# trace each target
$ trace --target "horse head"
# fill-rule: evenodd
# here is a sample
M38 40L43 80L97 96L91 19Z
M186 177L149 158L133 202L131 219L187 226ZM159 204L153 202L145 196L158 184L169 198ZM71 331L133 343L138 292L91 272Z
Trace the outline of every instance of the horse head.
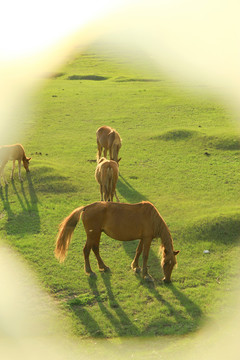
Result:
M31 159L31 158L32 157L28 158L27 157L23 159L23 165L27 173L28 172L30 171L29 168L29 163Z
M171 281L171 274L174 267L177 263L176 258L176 256L179 252L179 250L170 252L165 249L164 252L164 256L162 264L164 275L163 281L166 283L170 283Z

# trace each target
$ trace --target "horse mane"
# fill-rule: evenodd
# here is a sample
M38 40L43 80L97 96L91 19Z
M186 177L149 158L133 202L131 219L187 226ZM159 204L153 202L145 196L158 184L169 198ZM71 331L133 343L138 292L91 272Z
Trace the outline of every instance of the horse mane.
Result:
M162 217L159 212L153 204L151 204L151 216L153 228L153 237L156 238L161 238L161 243L160 252L162 252L163 260L165 259L166 255L173 252L173 240L171 234L167 225Z

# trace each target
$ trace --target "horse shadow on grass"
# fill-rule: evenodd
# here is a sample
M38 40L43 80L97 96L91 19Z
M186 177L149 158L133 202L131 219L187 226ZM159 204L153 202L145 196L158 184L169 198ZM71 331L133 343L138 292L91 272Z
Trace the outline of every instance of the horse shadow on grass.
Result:
M115 315L107 309L103 302L98 301L98 305L100 309L103 314L108 320L114 328L116 332L119 337L131 334L135 336L141 335L139 331L135 324L134 325L124 311L120 304L116 299L112 290L111 281L111 273L109 272L107 273L102 273L101 275L106 288L110 308L114 311ZM90 287L94 295L100 295L98 290L96 281L94 279L90 279L89 282Z
M141 278L139 278L140 284L148 289L149 293L158 301L160 306L164 306L167 308L169 315L174 318L174 325L173 320L167 319L161 319L157 318L151 322L146 330L150 333L153 331L158 330L158 335L166 335L166 327L171 327L173 324L176 329L179 336L197 330L203 321L203 315L202 311L198 305L197 305L182 292L172 283L166 284L162 282L160 286L157 286L153 283L148 283ZM172 292L173 295L179 303L184 311L180 310L180 311L176 308L168 301L167 302L159 292L159 288L164 288L165 292ZM158 329L162 327L163 331Z
M127 202L132 203L134 203L148 200L145 196L136 190L134 188L120 173L119 176L117 184L117 190L123 198L127 200Z
M140 286L147 287L149 294L149 301L154 297L161 307L166 307L168 315L158 316L147 325L144 329L140 329L136 324L132 322L117 299L112 289L111 280L111 272L101 274L106 289L107 297L103 297L97 286L97 278L88 278L89 285L94 299L90 305L97 304L102 314L111 325L114 330L113 336L125 337L128 336L141 336L145 337L147 336L166 335L168 328L175 327L177 334L185 334L197 330L202 320L202 310L172 284L164 285L164 292L171 292L182 307L180 311L162 296L154 284L146 283L142 278L140 281ZM85 333L95 338L99 337L103 338L107 336L101 326L85 307L72 304L71 309L85 328Z
M103 302L107 299L103 299L97 285L97 277L88 277L89 286L92 292L94 298L93 303L97 303L98 306L103 315L109 322L114 329L117 336L122 337L127 335L131 335L138 336L141 334L135 324L133 324L127 315L124 311L120 304L116 299L112 290L111 283L111 273L110 272L106 273L102 273L101 275L106 288L107 296L109 307ZM87 333L91 336L96 337L106 337L101 327L97 322L83 306L76 306L73 304L71 308L85 328Z
M0 189L0 198L2 202L3 206L3 210L7 213L7 221L5 227L8 235L20 235L26 233L38 233L40 230L40 219L38 207L38 200L32 180L30 173L27 173L27 183L26 181L16 184L14 180L11 181L12 187L11 195L11 199L9 201L9 185L5 185L5 187ZM16 198L20 205L21 209L20 213L14 213L11 206L16 200Z

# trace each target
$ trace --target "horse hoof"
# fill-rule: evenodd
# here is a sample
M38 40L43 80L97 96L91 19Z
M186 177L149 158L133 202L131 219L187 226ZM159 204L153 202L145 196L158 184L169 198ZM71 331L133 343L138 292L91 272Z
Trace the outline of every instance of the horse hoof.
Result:
M96 277L96 273L92 271L90 272L86 272L86 275L92 278L95 278Z
M145 275L144 278L145 281L148 282L153 283L154 281L155 280L151 277L153 276L147 275Z
M139 267L135 267L137 268L133 268L133 271L137 274L139 274L141 272L141 268Z
M167 280L164 278L163 277L163 282L166 284L170 284L171 282L171 280Z
M101 272L110 272L110 268L107 266L103 268L100 268L99 271Z

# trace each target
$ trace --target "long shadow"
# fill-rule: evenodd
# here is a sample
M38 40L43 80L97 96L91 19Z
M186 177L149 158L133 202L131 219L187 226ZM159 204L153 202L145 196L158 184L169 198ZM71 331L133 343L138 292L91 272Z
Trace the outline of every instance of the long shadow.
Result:
M29 172L27 175L28 184L28 188L30 196L31 204L32 209L36 209L34 210L38 211L38 205L37 205L39 201L37 197L36 191L35 191L31 176L31 175ZM25 198L25 193L23 190L23 194Z
M0 194L1 200L3 204L3 208L7 213L8 219L11 219L13 216L14 215L11 209L9 201L8 192L9 188L6 184L4 188L0 187Z
M123 198L127 200L127 202L134 203L139 202L144 200L148 200L145 196L133 188L131 184L120 174L119 175L119 176L117 184L117 190L121 195Z
M109 321L114 328L118 336L135 335L135 336L140 335L138 328L132 323L117 301L112 291L110 279L111 279L111 273L103 273L102 276L103 281L106 287L107 292L110 306L112 310L114 310L117 316L116 316L109 311L102 301L97 300L99 307L103 314ZM100 295L99 291L97 287L96 280L89 278L89 284L96 299L100 299Z
M13 235L20 235L26 233L38 233L40 230L40 220L38 208L38 199L34 187L30 173L27 174L27 186L26 181L19 183L11 182L14 196L9 202L9 185L5 185L5 188L0 190L0 197L3 204L3 208L7 213L7 221L5 225L5 228L8 234ZM15 201L16 197L21 207L21 212L15 214L12 209L10 203Z
M186 311L190 316L193 320L195 320L199 321L202 316L202 312L199 306L198 306L185 295L176 288L173 283L169 283L171 284L167 285L174 295L178 300L183 307L185 307Z
M13 189L17 197L22 209L24 212L28 210L29 210L29 203L27 200L26 207L23 200L19 194L14 181L13 180L11 181ZM23 184L21 181L21 190L23 190L24 189ZM23 197L25 201L25 197L23 195ZM25 190L24 193L25 195Z
M103 281L106 287L109 303L109 308L104 304L105 298L104 301L99 290L97 286L97 278L88 277L89 285L91 289L93 297L92 303L97 303L101 311L104 316L109 322L114 329L118 336L132 335L136 336L140 335L138 328L132 323L117 301L113 293L111 286L110 277L111 279L111 273L103 273L102 276ZM97 322L84 307L83 305L70 304L71 309L75 314L81 323L84 325L86 333L94 337L106 337L106 336L100 326ZM115 311L116 315L113 313Z
M94 300L93 303L97 303L104 317L108 320L118 337L135 336L141 336L166 335L166 328L175 327L178 334L186 334L198 329L202 319L202 312L200 308L185 295L181 292L172 284L162 285L164 292L171 291L180 304L182 308L185 308L185 311L179 311L177 307L172 305L169 301L165 300L153 283L146 283L143 279L139 277L140 285L148 289L149 295L149 301L151 301L151 296L155 298L159 304L160 307L165 307L167 311L152 321L141 331L135 324L133 324L117 300L112 290L111 281L111 273L102 273L101 275L106 288L109 306L106 306L106 298L103 299L97 285L97 278L89 278L88 280ZM71 304L70 307L85 328L85 333L93 337L105 337L106 335L100 325L82 305Z
M198 306L185 295L176 288L172 283L168 284L162 284L165 289L169 289L180 303L182 307L186 309L186 314L175 309L173 305L164 299L155 286L154 283L146 283L143 279L139 279L142 286L147 287L149 291L161 305L167 307L169 315L175 318L175 322L174 326L176 327L176 322L178 325L178 334L185 334L198 329L200 324L202 321L202 312L199 306ZM154 328L158 329L162 326L164 327L168 326L170 327L173 322L171 319L166 318L164 319L157 319L149 324L149 329ZM157 333L161 335L161 331ZM165 334L165 329L162 333Z
M106 336L102 330L97 322L83 306L80 306L70 305L71 310L74 312L77 318L82 324L85 327L86 335L91 335L89 336L96 337L105 338Z

